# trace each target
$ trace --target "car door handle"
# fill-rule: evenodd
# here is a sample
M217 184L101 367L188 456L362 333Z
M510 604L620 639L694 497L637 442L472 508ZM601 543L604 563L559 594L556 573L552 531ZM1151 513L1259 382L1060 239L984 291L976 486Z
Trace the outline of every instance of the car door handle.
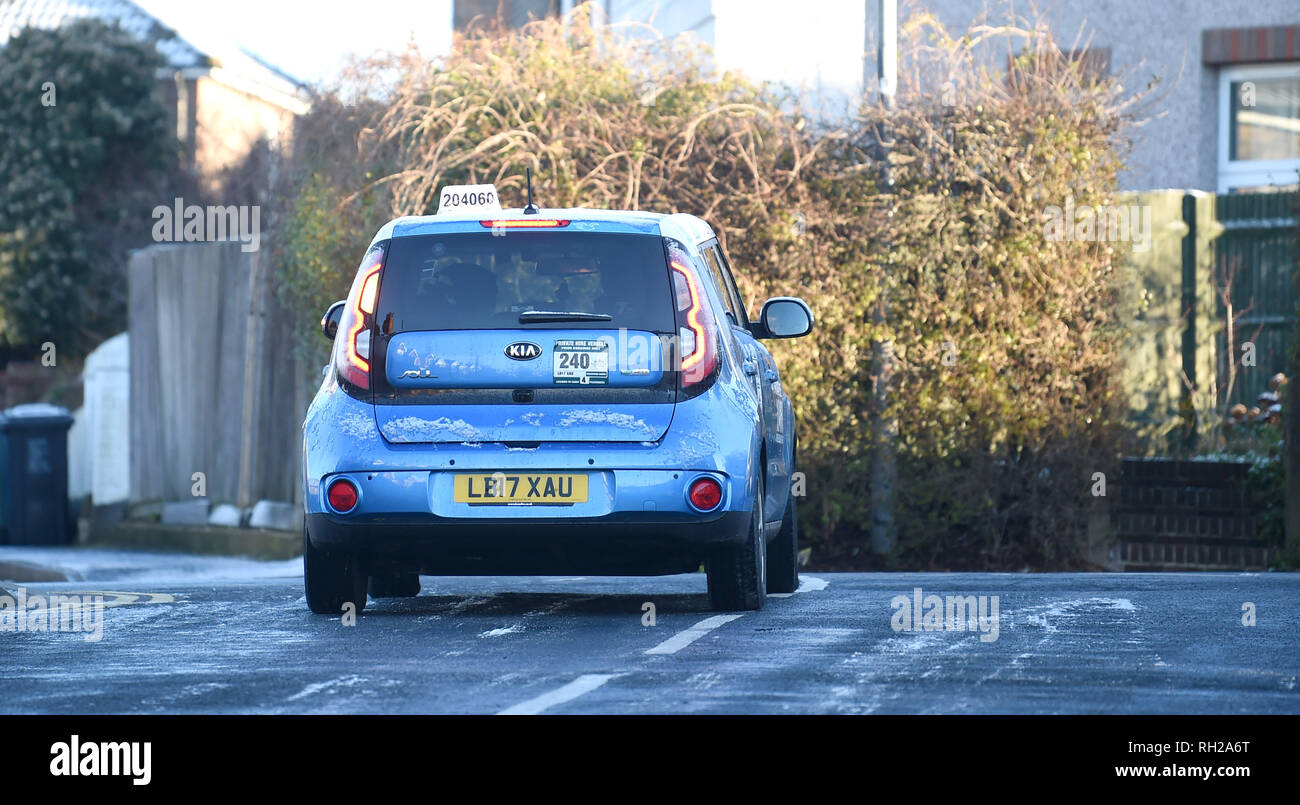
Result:
M742 367L746 375L757 375L758 367L756 360L747 360L742 361Z

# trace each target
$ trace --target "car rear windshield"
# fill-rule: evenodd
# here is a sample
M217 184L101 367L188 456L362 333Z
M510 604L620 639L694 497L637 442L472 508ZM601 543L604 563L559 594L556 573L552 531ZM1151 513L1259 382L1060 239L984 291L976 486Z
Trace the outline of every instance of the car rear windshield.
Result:
M381 282L378 319L385 333L423 330L591 328L640 330L671 334L675 327L672 293L662 240L658 235L567 231L530 232L509 230L503 235L484 232L394 238L390 244Z

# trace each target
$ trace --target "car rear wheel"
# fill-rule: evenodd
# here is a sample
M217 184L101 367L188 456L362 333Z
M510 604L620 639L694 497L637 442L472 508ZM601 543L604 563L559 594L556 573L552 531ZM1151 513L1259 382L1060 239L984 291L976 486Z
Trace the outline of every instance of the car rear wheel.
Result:
M728 545L717 550L706 562L708 590L711 606L719 610L744 611L761 609L766 599L766 554L763 527L763 488L760 480L752 512L747 540L738 545Z
M798 564L798 539L796 498L792 494L787 501L785 513L779 533L767 546L767 592L778 593L792 593L796 591L799 583Z
M349 553L332 552L314 547L305 527L304 529L304 580L307 603L312 612L319 614L340 614L347 602L354 603L357 614L364 609L366 601L367 576L361 571L357 557Z
M419 595L421 587L418 573L386 573L369 576L369 596L376 598L389 598L414 597Z

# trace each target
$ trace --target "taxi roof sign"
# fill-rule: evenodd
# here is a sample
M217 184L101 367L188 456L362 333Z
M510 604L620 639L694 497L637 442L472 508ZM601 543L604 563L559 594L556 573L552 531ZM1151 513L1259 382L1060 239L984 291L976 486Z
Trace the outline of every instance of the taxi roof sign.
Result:
M450 185L443 188L439 195L438 215L461 213L498 213L502 211L497 191L494 184L475 184L471 185Z

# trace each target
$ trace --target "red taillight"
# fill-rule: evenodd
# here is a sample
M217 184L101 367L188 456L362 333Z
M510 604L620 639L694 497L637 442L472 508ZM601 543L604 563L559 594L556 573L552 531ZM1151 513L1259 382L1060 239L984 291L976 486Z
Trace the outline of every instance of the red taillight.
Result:
M355 506L358 500L358 491L354 484L346 479L335 479L328 487L327 495L330 506L337 512L344 513L351 511Z
M360 389L369 389L371 350L371 327L377 299L378 287L383 255L381 250L376 249L368 254L361 266L346 303L339 327L343 340L340 345L336 365L338 372L343 379Z
M709 477L703 477L694 481L691 485L688 492L689 500L694 507L702 511L711 511L721 504L722 496L722 488L718 481Z
M480 220L480 225L486 228L555 228L568 226L571 221L560 219L542 219L528 218L522 219Z
M674 274L680 316L685 325L679 334L679 355L682 389L687 390L712 378L717 368L717 348L715 336L715 321L710 309L704 298L698 278L693 270L688 267L685 255L674 252L670 264Z

